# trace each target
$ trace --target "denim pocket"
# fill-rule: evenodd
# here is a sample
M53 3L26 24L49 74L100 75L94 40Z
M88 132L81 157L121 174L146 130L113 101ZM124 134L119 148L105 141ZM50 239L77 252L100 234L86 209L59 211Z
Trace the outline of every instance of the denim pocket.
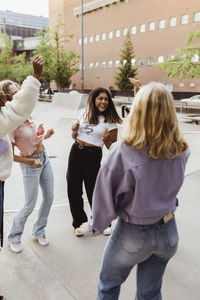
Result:
M146 230L145 226L142 226L130 224L123 224L121 227L121 232L120 236L121 242L121 247L128 253L137 253L143 250L145 242L146 234Z
M173 218L172 220L163 225L163 226L162 230L165 242L167 247L170 248L175 248L177 246L179 238L177 229L175 219Z

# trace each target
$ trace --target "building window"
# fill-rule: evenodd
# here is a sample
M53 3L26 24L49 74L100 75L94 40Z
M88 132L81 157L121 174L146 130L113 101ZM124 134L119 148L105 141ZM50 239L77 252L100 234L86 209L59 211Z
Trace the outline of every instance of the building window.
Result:
M96 62L94 67L95 69L99 69L99 64L100 63Z
M81 45L82 43L82 39L80 37L78 40L78 44Z
M120 66L120 62L121 61L117 60L115 62L115 68L118 68Z
M150 22L149 25L149 31L154 31L155 29L155 22Z
M105 69L106 67L106 62L104 60L101 64L101 69Z
M190 87L195 87L195 83L190 83Z
M176 17L172 17L171 19L170 17L169 26L172 27L176 26L177 17L176 19Z
M144 61L143 58L139 58L138 60L138 64L139 66L143 66L144 65Z
M194 15L194 22L200 22L200 12L196 12Z
M136 61L136 59L134 58L132 59L131 60L131 65L134 66Z
M189 22L189 16L187 13L186 15L182 15L181 18L181 24L188 24Z
M113 32L109 32L108 34L108 38L111 39L113 39Z
M93 63L90 63L89 66L90 71L92 68L93 70L93 65L94 67Z
M93 36L90 36L89 38L89 42L92 43L93 43Z
M87 44L87 37L84 37L84 44Z
M166 85L167 89L171 92L173 91L173 84L171 83L167 83Z
M132 26L131 29L131 33L132 35L136 34L137 28L136 30L136 26Z
M153 65L153 58L152 57L148 57L147 60L147 65Z
M142 33L145 32L145 24L141 24L139 28L140 28L140 32Z
M163 56L159 56L157 60L158 63L160 63L164 62L164 57Z
M96 33L95 37L95 41L98 42L100 38L98 33L97 35Z
M128 32L128 28L124 28L123 31L123 36L127 36Z
M113 65L112 61L109 61L108 64L108 68L111 69L112 67L112 63Z
M119 29L115 31L115 37L118 38L120 37L120 30Z
M102 33L102 40L106 40L106 33Z
M179 86L182 87L184 86L184 83L180 83Z
M164 20L160 20L159 23L159 29L164 29L166 26L166 20L162 19Z

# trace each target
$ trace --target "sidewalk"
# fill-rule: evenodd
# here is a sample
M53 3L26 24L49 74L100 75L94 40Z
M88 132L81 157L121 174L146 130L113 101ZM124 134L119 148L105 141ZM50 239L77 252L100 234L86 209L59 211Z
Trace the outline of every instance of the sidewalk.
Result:
M55 178L55 200L49 218L47 229L47 233L50 243L48 247L42 247L32 239L31 231L37 210L28 218L22 241L24 248L22 253L16 254L11 252L7 243L6 236L17 209L23 205L24 199L22 177L20 167L15 163L11 177L6 181L5 198L5 238L4 247L0 255L0 294L4 295L7 300L95 300L103 250L108 238L102 235L93 238L75 237L71 222L71 216L67 200L65 175L67 167L67 161L72 142L70 128L76 116L67 109L55 107L50 103L43 103L39 102L34 114L43 122L46 128L54 127L55 135L44 143L51 160ZM179 207L176 214L180 237L179 249L176 255L170 262L164 277L163 286L163 300L200 300L200 264L199 260L200 238L200 224L199 220L200 202L200 125L180 123L186 138L189 143L192 153L187 166L185 181L179 195ZM134 269L121 289L120 300L134 299L136 287L135 271ZM85 202L86 210L90 215L89 203ZM104 150L104 160L108 150ZM41 199L40 193L38 204Z

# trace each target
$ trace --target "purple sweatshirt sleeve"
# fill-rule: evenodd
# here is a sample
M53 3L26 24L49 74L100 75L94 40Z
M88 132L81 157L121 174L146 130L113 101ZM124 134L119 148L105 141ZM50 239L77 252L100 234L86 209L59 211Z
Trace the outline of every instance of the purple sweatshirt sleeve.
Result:
M85 228L87 236L94 236L102 233L104 229L110 225L113 220L117 218L118 214L117 209L118 204L117 203L117 193L119 185L120 177L116 176L120 168L120 163L116 163L117 155L115 151L115 147L111 146L108 157L106 161L102 166L98 174L94 191L93 198L93 203L92 214L88 222L88 226Z

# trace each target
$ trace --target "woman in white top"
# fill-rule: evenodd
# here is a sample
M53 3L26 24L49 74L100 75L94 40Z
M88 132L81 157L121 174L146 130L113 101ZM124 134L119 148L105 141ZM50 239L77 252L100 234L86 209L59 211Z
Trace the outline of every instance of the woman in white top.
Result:
M99 170L102 156L102 150L104 143L108 150L112 143L116 142L118 130L117 123L123 123L116 110L110 94L105 88L96 88L90 92L88 99L86 111L81 114L78 120L72 127L72 136L75 142L72 146L69 157L67 175L67 189L70 207L73 220L72 224L75 229L79 227L82 223L87 221L87 216L84 210L83 200L82 196L83 192L82 186L84 181L87 196L90 206L92 206L92 197L97 175ZM82 235L75 231L77 236Z

